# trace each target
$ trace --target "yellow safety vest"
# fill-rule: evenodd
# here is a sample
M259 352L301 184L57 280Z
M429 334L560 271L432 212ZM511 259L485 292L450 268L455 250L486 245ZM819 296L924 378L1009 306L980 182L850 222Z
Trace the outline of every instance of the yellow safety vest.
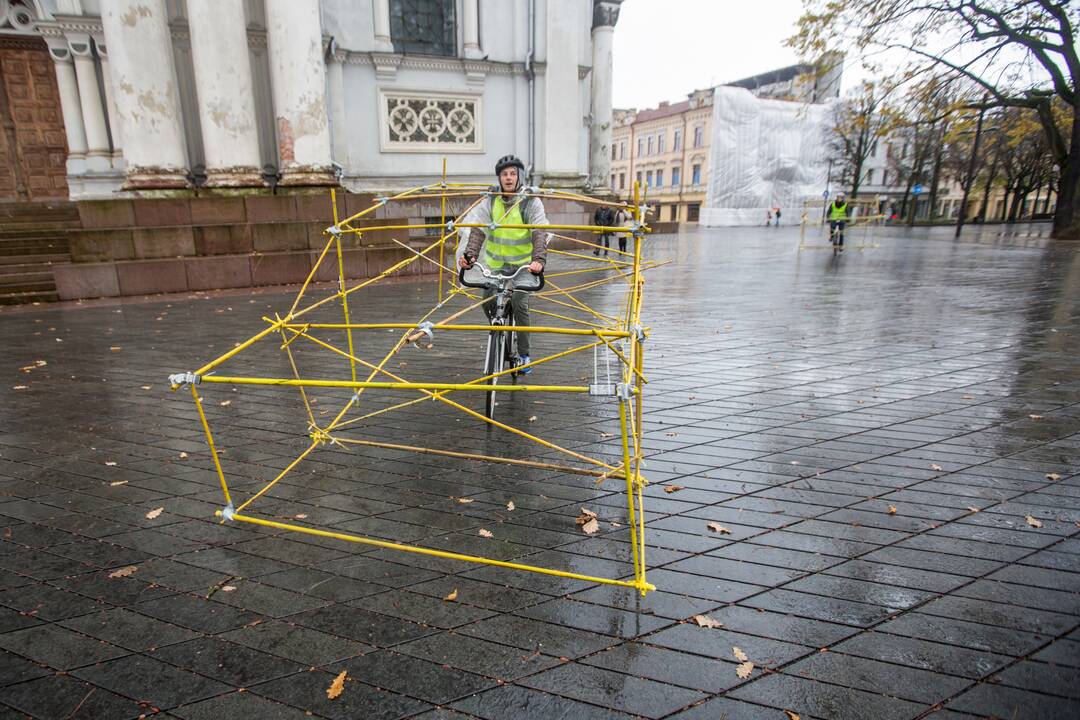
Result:
M834 203L830 204L830 209L829 220L847 220L847 205L846 201L843 205L838 206Z
M490 270L506 273L505 267L514 270L529 263L532 256L532 233L529 229L497 227L494 231L486 231L486 237L480 262ZM492 203L492 220L497 225L520 225L524 223L520 208L520 203L515 202L508 211L501 196L497 196Z

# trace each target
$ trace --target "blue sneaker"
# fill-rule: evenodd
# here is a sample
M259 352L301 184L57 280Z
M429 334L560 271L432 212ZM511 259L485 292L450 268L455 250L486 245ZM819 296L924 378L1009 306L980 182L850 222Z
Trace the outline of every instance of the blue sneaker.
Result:
M530 361L530 356L524 355L520 357L520 365L527 365ZM526 367L519 370L518 374L522 375L532 373L532 367Z

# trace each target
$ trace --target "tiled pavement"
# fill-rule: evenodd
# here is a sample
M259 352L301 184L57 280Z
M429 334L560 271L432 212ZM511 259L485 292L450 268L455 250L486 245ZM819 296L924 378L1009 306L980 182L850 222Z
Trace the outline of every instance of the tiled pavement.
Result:
M189 395L165 392L166 373L191 369L262 327L261 316L287 309L290 295L267 292L14 309L0 312L0 589L0 718L398 718L786 718L785 709L808 718L1063 718L1080 716L1080 404L1080 244L1051 243L1041 225L1003 234L997 227L955 243L948 230L897 230L863 252L795 251L796 229L717 230L650 240L649 256L674 258L648 282L647 499L649 579L661 589L643 601L630 591L213 522L221 499ZM312 525L591 573L626 575L628 544L618 483L596 487L590 477L355 447L351 453L321 449L252 507L283 518L304 514ZM305 448L305 419L297 396L282 389L201 387L234 490L249 495ZM554 459L554 453L488 430L461 413L426 402L368 420L356 436L454 449ZM583 453L617 454L611 403L594 397L504 397L500 416ZM438 336L435 349L406 351L389 366L408 379L476 376L478 341ZM398 282L371 292L353 310L366 320L414 319L430 302L431 285ZM238 372L285 373L284 358L271 346L237 360ZM535 381L574 382L592 371L590 357L536 370ZM309 375L341 375L341 362L295 345ZM603 533L586 538L573 522L583 504L601 514ZM380 333L357 344L366 358L376 358L393 336ZM350 677L340 698L328 701L325 690L342 669ZM737 677L735 646L756 664L749 679ZM314 408L324 418L340 397L323 391ZM369 393L365 410L410 397ZM615 309L619 294L597 289L590 300ZM724 624L712 630L686 621L701 612ZM711 520L730 528L730 536L705 530ZM536 341L544 351L562 346L547 336Z

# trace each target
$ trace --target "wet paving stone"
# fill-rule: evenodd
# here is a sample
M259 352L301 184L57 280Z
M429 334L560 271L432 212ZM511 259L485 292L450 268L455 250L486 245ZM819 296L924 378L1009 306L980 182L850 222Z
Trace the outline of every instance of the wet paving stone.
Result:
M357 680L347 678L343 692L333 700L328 699L326 690L335 679L335 674L319 671L309 671L255 686L250 691L259 695L312 712L317 716L345 720L356 718L371 718L377 720L388 720L416 714L431 707L427 703L373 687Z
M0 605L0 716L123 718L158 712L155 717L377 717L568 719L656 716L715 720L868 718L1070 717L1077 714L1073 677L1080 666L1080 383L1077 372L1080 246L1048 241L1044 226L987 226L953 239L949 228L885 228L870 247L834 257L797 249L799 229L694 229L649 239L647 258L678 258L649 277L645 322L651 326L644 411L648 580L659 588L644 598L625 588L507 570L218 520L212 513L225 504L190 397L165 392L164 371L199 366L292 302L292 292L272 289L0 309L0 365L14 368L49 361L19 379L29 390L0 394ZM354 445L348 451L322 446L250 508L253 514L347 533L612 577L628 577L632 561L621 483L561 472ZM299 400L272 387L237 391L203 385L207 409L235 497L249 498L307 447ZM373 417L354 428L359 438L564 463L566 457L429 402ZM517 395L500 400L501 417L574 450L619 462L616 408L594 397ZM464 379L477 368L476 346L462 338L442 338L432 353L407 347L395 372L411 378ZM402 281L363 297L363 317L376 321L423 315L430 305L430 285ZM279 377L292 371L276 347L235 357L238 372ZM571 357L538 368L538 382L588 375ZM586 537L573 522L583 506L600 513L601 532ZM622 297L601 289L582 291L582 298L618 313ZM362 402L371 411L411 396L371 392ZM344 668L350 676L341 699L328 701L324 691ZM324 352L292 344L303 368L325 361ZM345 394L319 391L315 410L329 415ZM757 665L748 679L737 677L736 646ZM368 337L363 353L389 349L394 335ZM544 350L569 349L561 338L543 337ZM700 613L723 625L704 629L690 619ZM701 288L709 302L687 302L688 288Z
M145 700L154 697L154 705L163 709L199 700L225 692L230 688L224 683L177 668L148 657L139 655L130 655L126 657L75 670L71 675L124 696Z

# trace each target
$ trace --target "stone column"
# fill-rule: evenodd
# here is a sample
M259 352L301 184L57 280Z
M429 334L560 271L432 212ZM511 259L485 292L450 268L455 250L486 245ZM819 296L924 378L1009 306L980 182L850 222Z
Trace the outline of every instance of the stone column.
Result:
M164 0L111 0L102 5L102 21L116 91L114 101L125 134L124 151L126 163L124 189L175 189L188 187L185 144L171 49L172 45Z
M391 35L389 0L373 0L374 20L374 51L379 52L393 52L393 47Z
M463 24L464 56L468 59L480 59L483 55L479 44L478 9L478 0L463 0Z
M187 5L201 128L206 161L207 187L251 187L262 186L255 106L243 3L214 0L188 0Z
M333 160L346 169L351 168L351 158L349 157L344 88L344 66L345 52L337 48L328 63L329 97L331 123L332 153Z
M317 2L298 2L294 0L266 0L270 70L282 185L328 185L336 183L331 164L331 146L326 101L326 70L323 57L320 19Z
M122 159L122 144L120 123L115 104L114 97L115 91L111 68L103 35L93 37L100 61L105 91L105 101L106 113L111 137L112 155L115 168L120 166L116 163Z
M49 38L48 42L50 54L54 63L68 149L68 173L73 174L72 161L81 162L85 160L88 149L79 96L77 80L70 50L66 41L61 38Z
M92 52L89 35L75 34L67 37L73 57L79 97L87 144L87 170L100 172L107 171L110 166L110 146L103 105L97 79L95 63Z
M581 187L586 178L579 161L580 141L583 125L578 68L579 64L579 3L575 0L548 0L546 18L546 66L543 77L545 98L543 119L544 141L544 160L541 172L544 185L555 187Z
M612 44L614 27L618 19L621 0L594 0L593 7L592 42L591 105L589 186L596 190L610 191L612 124Z

